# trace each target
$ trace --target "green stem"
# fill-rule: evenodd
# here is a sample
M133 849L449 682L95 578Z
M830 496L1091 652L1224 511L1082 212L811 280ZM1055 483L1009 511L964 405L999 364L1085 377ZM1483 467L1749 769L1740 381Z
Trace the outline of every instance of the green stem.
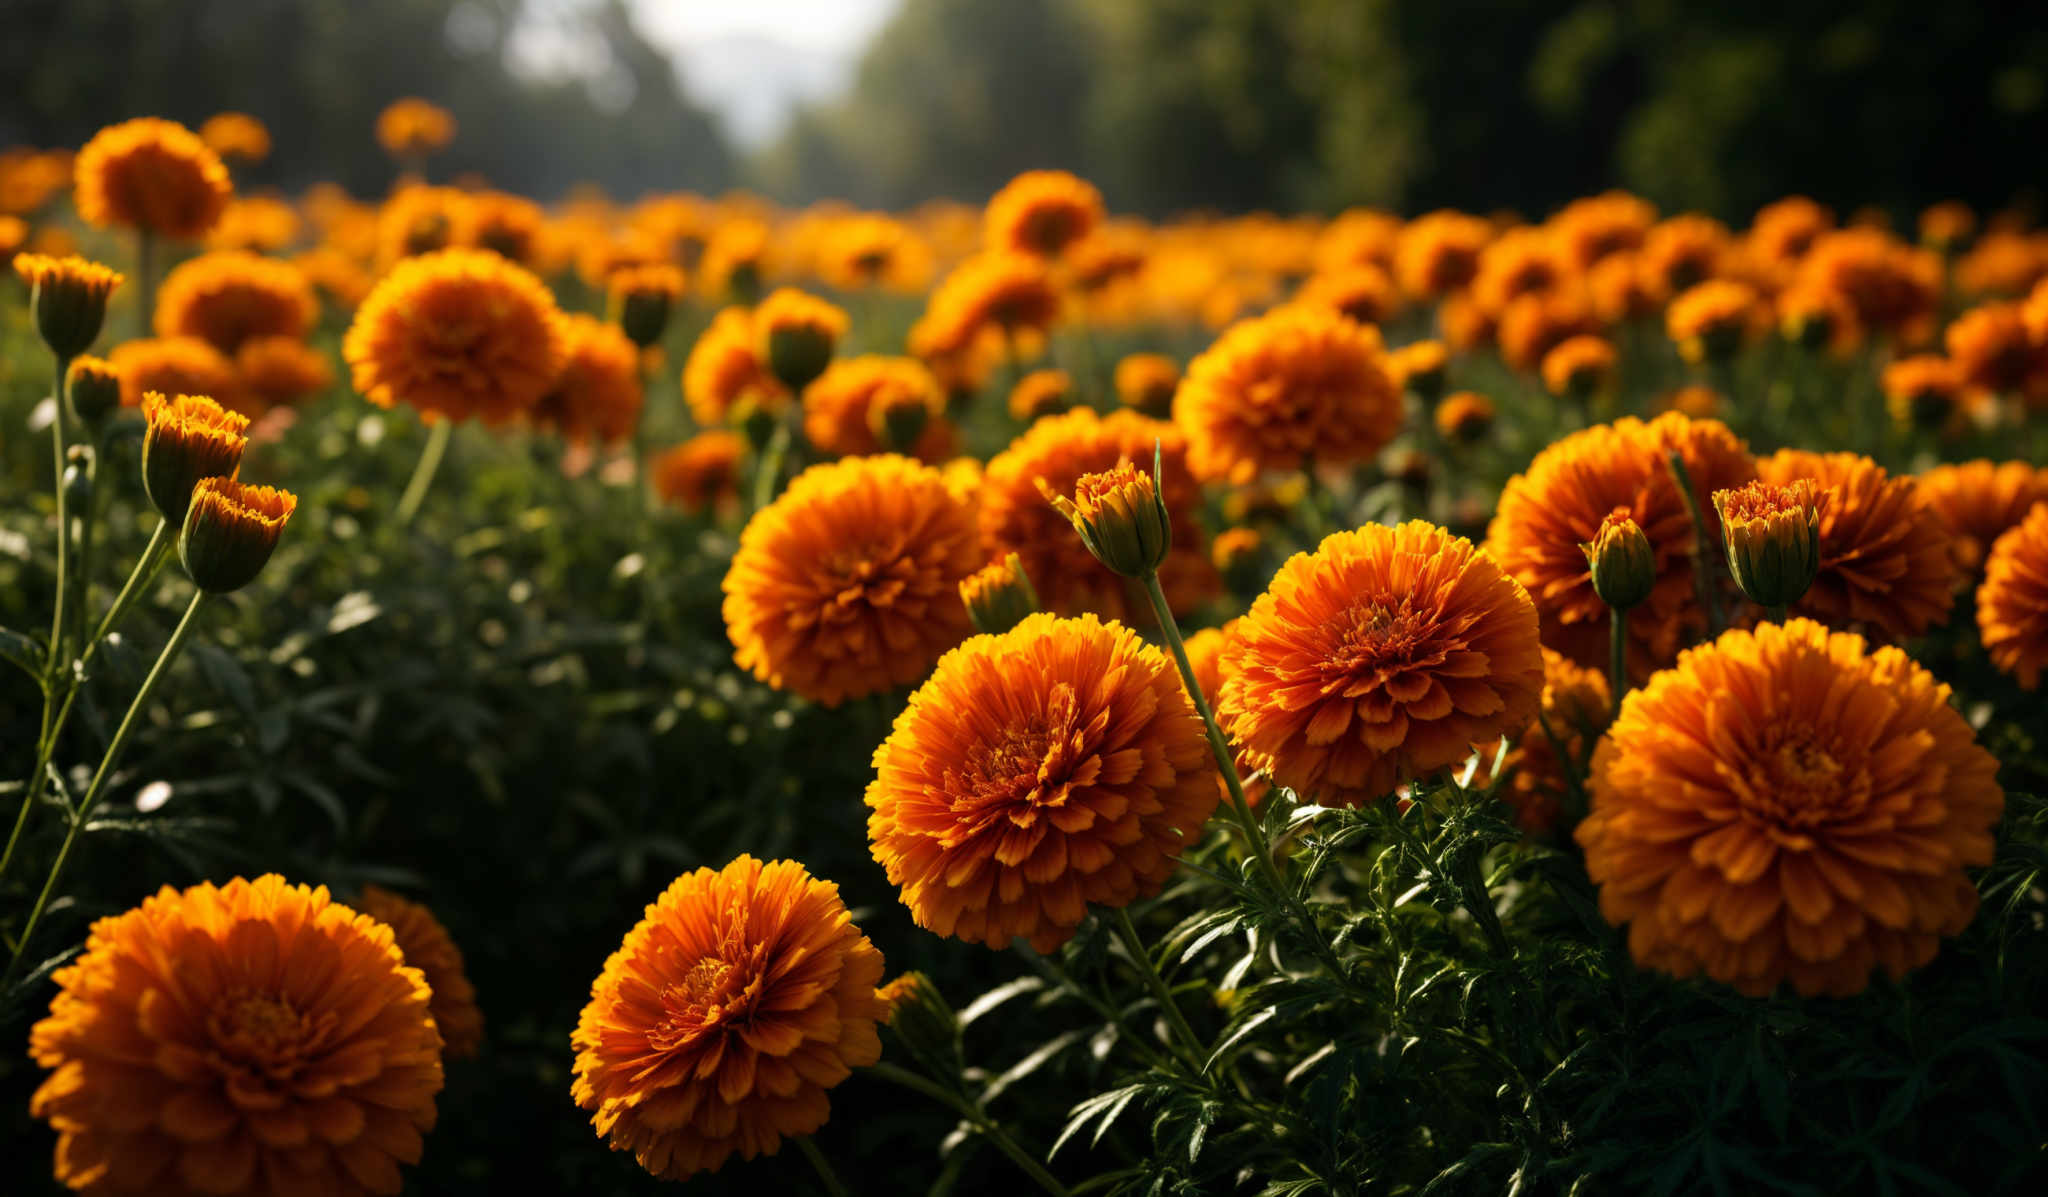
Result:
M66 388L68 361L58 357L56 364L52 433L56 522L57 526L55 601L45 663L46 682L53 682L66 659L64 644L70 568L69 550L70 530L67 489L64 478L67 452L65 429ZM45 706L53 701L53 689L47 684Z
M752 509L757 512L770 504L775 498L780 475L791 443L791 434L787 418L778 421L757 462Z
M1199 1071L1207 1054L1206 1050L1178 1007L1171 992L1125 908L1119 907L1114 912L1112 926L1153 994L1174 1032L1181 1040L1191 1066Z
M1330 534L1332 524L1322 505L1325 492L1315 471L1313 456L1305 457L1301 469L1306 484L1302 506L1307 514L1306 529L1310 541L1309 548L1313 549Z
M1788 607L1783 604L1775 604L1766 606L1767 621L1781 625L1788 620Z
M82 800L70 813L70 827L19 936L5 978L0 980L0 990L11 981L24 961L34 931L52 895L79 834L99 800L153 692L179 654L194 625L197 614L206 596L205 590L196 591L192 601L143 682L116 731Z
M1695 545L1693 554L1696 590L1699 602L1707 620L1708 638L1718 635L1723 625L1714 583L1712 560L1714 545L1681 454L1676 449L1667 453L1667 463L1692 524L1695 536ZM1616 696L1617 703L1621 694L1618 690Z
M1347 975L1304 902L1288 886L1273 861L1271 845L1251 811L1228 743L1195 675L1180 632L1163 593L1155 569L1142 578L1156 618L1177 665L1185 688L1203 721L1212 752L1227 791L1235 817L1246 838L1249 851L1274 895L1289 907L1320 960L1333 976L1342 980Z
M951 1109L1007 1156L1041 1188L1054 1197L1070 1197L1069 1190L1054 1177L984 1112L961 1096L923 1077L891 1064L879 1062L866 1068L870 1074L916 1092Z
M444 418L436 421L431 427L428 440L397 506L394 517L399 527L408 527L420 508L445 456L453 431L453 423Z
M154 233L146 227L138 230L137 287L138 308L136 337L147 338L151 335L154 307L156 243Z
M1610 683L1614 702L1618 708L1621 697L1627 693L1629 686L1629 676L1627 670L1627 628L1628 610L1613 606L1610 610Z
M849 1197L849 1191L840 1180L821 1150L817 1147L811 1136L805 1135L796 1140L799 1149L812 1166L829 1197Z

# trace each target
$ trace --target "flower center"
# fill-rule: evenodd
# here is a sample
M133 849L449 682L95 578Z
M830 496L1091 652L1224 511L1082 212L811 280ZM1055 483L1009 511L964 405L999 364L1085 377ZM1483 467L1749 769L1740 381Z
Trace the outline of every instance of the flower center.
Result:
M1832 745L1808 728L1796 727L1769 731L1760 758L1761 771L1745 808L1751 813L1779 826L1811 827L1854 815L1866 805L1869 780L1840 757Z
M1426 629L1423 617L1414 608L1411 599L1405 596L1394 604L1375 600L1355 604L1340 617L1347 624L1341 628L1338 641L1329 658L1340 673L1351 674L1369 672L1408 662Z
M964 842L986 828L1005 822L1021 829L1037 826L1042 809L1066 806L1075 787L1092 784L1100 770L1100 761L1085 745L1078 719L1078 695L1072 683L1056 683L1043 721L1010 729L1002 739L979 746L960 769L947 771L944 782L957 818L944 832L950 843Z
M289 1071L297 1064L314 1033L310 1020L282 996L238 989L227 994L212 1010L207 1025L218 1052L229 1061L275 1076Z
M649 1044L659 1051L670 1051L695 1041L730 1020L736 1012L735 998L743 991L738 972L731 963L716 957L705 957L694 964L681 980L664 988L659 997L666 1013L649 1034Z

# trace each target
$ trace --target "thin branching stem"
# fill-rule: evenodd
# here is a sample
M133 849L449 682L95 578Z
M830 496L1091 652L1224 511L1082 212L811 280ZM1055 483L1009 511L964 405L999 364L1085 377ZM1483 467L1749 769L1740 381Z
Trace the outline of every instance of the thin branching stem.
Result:
M1174 1000L1173 995L1125 908L1118 907L1111 919L1112 926L1153 995L1187 1055L1191 1066L1199 1070L1207 1052Z
M1054 1197L1070 1197L1069 1190L1060 1182L1029 1152L1024 1149L1003 1127L967 1098L915 1073L882 1061L866 1068L870 1074L916 1092L951 1109L993 1145L1001 1151L1041 1188Z
M419 510L443 461L453 433L453 422L442 417L431 424L427 442L394 512L394 518L399 527L409 526Z

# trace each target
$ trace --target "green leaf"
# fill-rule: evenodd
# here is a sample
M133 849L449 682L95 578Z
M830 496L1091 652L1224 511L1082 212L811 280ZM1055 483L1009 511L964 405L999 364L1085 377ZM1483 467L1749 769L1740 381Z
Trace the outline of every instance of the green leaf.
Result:
M960 1011L958 1021L963 1027L969 1025L991 1011L1014 998L1045 989L1045 981L1041 977L1027 975L995 987L976 998Z
M37 680L39 686L43 685L47 654L41 641L30 636L10 629L0 628L0 658L4 658Z

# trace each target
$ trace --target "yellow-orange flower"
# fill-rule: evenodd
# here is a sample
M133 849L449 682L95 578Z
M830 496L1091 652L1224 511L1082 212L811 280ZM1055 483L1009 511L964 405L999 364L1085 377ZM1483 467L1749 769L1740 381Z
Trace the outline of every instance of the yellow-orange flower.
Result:
M865 355L835 362L803 392L804 437L814 449L831 456L849 456L898 451L935 465L953 456L955 436L944 418L945 396L933 374L913 358ZM906 403L924 409L923 429L908 447L886 445L876 428L875 412Z
M1402 404L1377 330L1332 313L1309 309L1284 309L1236 324L1191 363L1177 399L1175 420L1187 432L1190 464L1203 479L1226 479L1241 486L1268 469L1298 469L1312 457L1318 464L1344 464L1374 457L1393 437L1401 425Z
M1671 662L1684 635L1705 625L1695 597L1693 524L1667 465L1667 453L1677 449L1697 490L1695 498L1709 524L1708 535L1718 541L1720 529L1710 501L1712 491L1735 487L1757 476L1746 446L1721 423L1668 413L1647 424L1631 417L1570 434L1539 453L1504 489L1487 533L1487 551L1528 589L1542 617L1544 643L1585 666L1599 666L1607 657L1608 610L1593 590L1587 559L1579 546L1591 540L1609 515L1618 512L1632 518L1651 541L1658 577L1649 598L1630 613L1630 663L1642 673Z
M1043 953L1070 939L1092 905L1116 908L1158 892L1220 798L1205 732L1170 657L1118 623L1040 613L1000 636L978 635L942 658L875 754L876 777L867 790L870 847L919 925L939 934L1000 949L1020 937Z
M1486 220L1460 212L1445 210L1423 215L1404 227L1396 244L1395 269L1402 288L1412 295L1431 299L1456 291L1471 281L1478 269L1481 254L1493 237L1493 229Z
M1976 575L1991 544L2022 521L2035 504L2048 500L2048 471L2024 461L1993 462L1981 459L1964 463L1938 465L1918 477L1918 493L1946 529L1958 566L1967 574Z
M616 444L632 436L639 422L644 398L638 349L619 327L580 313L565 314L561 323L565 348L563 362L554 384L530 412L538 427L551 428L570 443Z
M1599 195L1581 198L1568 204L1551 217L1549 225L1566 258L1583 272L1608 256L1639 249L1656 221L1655 208L1645 200L1622 191L1610 191Z
M430 253L458 245L461 232L467 224L471 200L468 193L453 188L413 185L402 186L391 195L378 212L376 226L377 261L387 269L403 259Z
M377 117L375 129L377 139L387 152L401 159L413 158L439 151L452 141L456 128L455 120L447 110L418 97L406 97L391 103Z
M147 392L211 396L223 406L237 410L246 405L236 364L206 341L189 337L162 339L144 339L125 342L115 347L108 357L120 379L122 406L140 408Z
M702 868L674 880L608 959L572 1036L575 1057L572 1096L615 1150L628 1151L653 1176L674 1181L719 1168L735 1153L745 1160L777 1152L784 1138L808 1135L823 1125L831 1113L827 1091L880 1057L882 955L853 923L836 885L813 877L796 861L761 862L744 854L720 870Z
M1840 291L1802 279L1792 284L1775 297L1774 305L1780 331L1785 339L1813 348L1825 347L1835 353L1844 355L1861 341L1862 330L1855 308Z
M1608 255L1589 268L1585 281L1586 298L1595 317L1606 324L1617 324L1649 315L1657 310L1661 301L1646 288L1638 252L1622 252Z
M1071 376L1065 371L1057 369L1042 369L1029 372L1017 380L1007 399L1007 407L1010 417L1017 422L1029 425L1040 419L1066 410L1074 401Z
M514 263L533 269L539 269L549 249L547 215L539 205L524 197L497 191L485 191L472 194L461 212L462 225L454 232L459 243L494 252Z
M252 163L262 161L271 151L271 138L267 129L259 119L242 112L222 112L204 121L198 132L200 139L224 159L234 159Z
M1460 391L1447 396L1435 408L1433 418L1438 432L1445 440L1460 444L1470 444L1484 438L1491 429L1495 418L1494 405L1484 396L1472 391Z
M441 1039L429 1010L430 992L419 970L404 963L389 927L330 899L327 889L309 889L271 875L178 891L165 887L134 910L95 922L83 954L56 974L51 1013L30 1031L30 1055L50 1074L32 1099L31 1112L58 1131L55 1175L65 1186L93 1192L248 1195L292 1192L397 1194L403 1185L399 1165L417 1163L442 1084Z
M1858 320L1866 329L1885 333L1910 344L1929 332L1940 289L1940 264L1935 255L1907 247L1880 230L1853 228L1822 234L1800 262L1800 280L1840 293L1856 311Z
M988 558L998 560L1011 551L1018 554L1045 610L1063 614L1098 613L1106 618L1136 621L1149 608L1144 600L1092 556L1067 520L1043 497L1040 483L1060 495L1071 495L1082 475L1110 470L1124 460L1150 469L1156 444L1160 450L1164 488L1162 498L1169 514L1173 546L1160 570L1160 583L1174 612L1184 612L1215 591L1218 579L1206 555L1200 525L1201 492L1188 464L1187 439L1175 426L1122 409L1102 417L1089 408L1041 419L987 464L979 507L980 540Z
M267 253L281 250L298 240L302 223L296 209L288 202L273 195L259 195L231 200L218 222L203 242L209 250L239 250Z
M204 236L220 218L233 190L227 171L217 154L182 124L155 118L139 118L103 128L79 152L75 161L75 202L81 219L97 227L119 225L178 240L196 240Z
M1055 259L1070 245L1087 237L1103 221L1105 204L1099 191L1091 184L1067 172L1055 170L1026 171L1007 184L988 201L985 222L985 242L988 249Z
M1173 397L1181 378L1181 369L1172 358L1156 353L1134 353L1119 359L1114 374L1114 386L1120 400L1124 405L1145 415L1165 420L1171 413Z
M1959 578L1943 523L1920 497L1912 477L1891 477L1884 468L1863 455L1786 449L1758 462L1757 475L1764 481L1784 486L1802 478L1814 480L1824 493L1820 524L1820 570L1812 586L1792 610L1837 627L1852 624L1889 640L1915 636L1947 621Z
M1950 200L1935 203L1922 211L1918 220L1918 229L1922 244L1939 252L1951 252L1970 238L1977 225L1975 213L1965 204L1959 201Z
M928 300L926 312L911 333L913 347L920 356L956 354L970 348L985 330L995 330L1013 341L1019 334L1043 331L1059 316L1060 300L1045 266L1039 259L1020 253L984 253L964 261L943 279Z
M1998 537L1985 560L1985 577L1976 594L1977 617L1983 644L1994 665L2015 677L2026 690L2036 690L2048 658L2048 505L2035 504L2020 522Z
M1387 356L1388 373L1399 391L1414 393L1425 400L1433 400L1442 393L1449 354L1443 342L1425 339L1392 350Z
M1540 704L1542 722L1529 724L1504 759L1501 773L1506 779L1494 792L1515 811L1517 825L1529 835L1546 836L1557 830L1572 789L1571 775L1584 767L1590 746L1605 729L1613 713L1609 679L1603 670L1586 668L1549 649L1543 649L1544 681ZM1481 748L1481 766L1491 765L1491 753Z
M108 298L125 281L123 276L110 268L75 255L60 258L37 253L24 253L13 256L12 264L16 273L30 289L33 322L45 343L61 362L89 350L102 331Z
M304 339L318 318L318 304L308 279L291 263L239 251L204 253L170 270L158 295L153 327L159 337L195 336L207 341L231 356L250 338L277 336Z
M317 248L295 256L291 261L312 285L343 311L353 311L373 288L374 281L364 266L345 253L331 248Z
M1586 397L1604 388L1613 381L1619 357L1612 343L1602 336L1583 334L1563 340L1543 356L1539 372L1552 395Z
M748 447L739 433L724 429L713 429L701 433L659 455L651 464L654 486L663 500L692 513L737 502L738 494L738 469Z
M1375 525L1330 535L1312 552L1291 557L1235 629L1226 648L1220 710L1243 759L1311 802L1357 805L1382 797L1400 783L1465 760L1475 744L1518 733L1537 710L1544 677L1536 610L1524 588L1469 542L1421 520L1394 527Z
M356 904L361 911L389 926L406 964L420 970L431 991L430 1011L444 1041L444 1057L451 1059L474 1057L483 1041L483 1017L476 1004L475 991L466 974L462 953L430 909L376 885L365 885Z
M1712 359L1725 359L1739 349L1745 337L1757 329L1767 312L1755 290L1745 283L1729 279L1710 279L1685 290L1674 299L1666 313L1666 331L1685 359L1696 363Z
M1876 968L1895 978L1933 958L1942 937L1960 933L1976 910L1977 892L1963 869L1992 861L1992 829L2004 806L1994 758L1975 743L1969 726L1949 702L1949 689L1894 647L1868 651L1863 638L1798 619L1724 633L1626 697L1616 723L1594 752L1590 813L1576 832L1607 919L1628 926L1630 949L1638 963L1682 977L1700 973L1759 997L1788 981L1800 994L1850 995L1863 989Z
M1835 226L1835 218L1831 210L1806 197L1791 196L1766 205L1758 211L1746 236L1746 243L1753 260L1768 267L1781 267L1795 264L1804 257L1816 240Z
M388 408L402 401L428 417L460 421L474 416L489 424L502 424L531 409L554 385L565 359L565 336L553 296L536 277L492 253L456 248L405 260L380 282L358 310L342 345L356 389L372 402Z
M1499 315L1495 337L1502 359L1513 368L1520 370L1537 370L1545 357L1556 347L1578 337L1596 335L1601 331L1599 323L1585 300L1573 291L1553 294L1536 294L1521 296L1510 302Z
M1961 371L1952 359L1932 354L1921 354L1895 360L1885 365L1880 377L1889 413L1900 424L1940 431L1952 431L1961 424L1970 400Z
M1573 275L1573 268L1549 230L1532 228L1508 229L1484 248L1471 288L1471 297L1481 312L1496 319L1515 299L1530 295L1548 295L1560 290Z
M746 397L767 410L778 410L788 401L789 393L770 373L759 346L752 315L747 308L729 307L721 310L695 342L683 368L682 388L693 418L702 426L715 427L728 422L739 400Z
M1658 302L1667 302L1674 296L1721 274L1734 246L1727 228L1717 221L1696 213L1678 215L1651 228L1645 237L1637 259L1640 280L1645 290Z
M1391 277L1377 265L1361 264L1324 272L1309 277L1291 302L1328 309L1361 323L1380 324L1399 309L1399 294Z
M2048 342L2037 343L2028 331L2019 303L1988 303L1960 314L1946 329L1945 340L1949 355L1965 385L2002 393L2023 394L2032 405L2048 399Z
M879 454L815 466L798 476L778 499L749 521L724 581L724 618L737 663L766 683L828 705L915 682L971 630L957 585L982 564L972 512L936 470L900 456Z
M258 410L295 403L309 395L325 390L334 382L334 372L326 356L300 340L286 336L253 337L243 342L234 359L234 367L242 385L233 397L239 410Z

